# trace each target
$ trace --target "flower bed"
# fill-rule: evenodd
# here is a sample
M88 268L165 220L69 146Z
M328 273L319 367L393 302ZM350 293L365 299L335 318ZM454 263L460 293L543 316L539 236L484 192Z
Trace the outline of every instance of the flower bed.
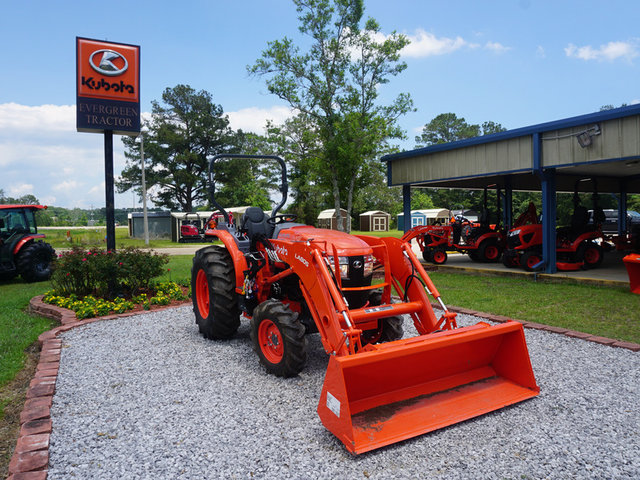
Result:
M72 250L59 256L54 263L53 268L52 283L53 289L45 294L43 302L75 311L77 319L82 319L121 313L132 310L149 310L152 305L165 305L186 300L190 297L187 287L174 282L155 282L154 278L164 274L164 266L168 261L168 255L161 255L135 248L127 248L114 252L94 248L87 250L75 246Z
M116 297L113 301L90 295L80 297L75 294L59 295L53 290L46 292L43 298L44 303L54 305L74 311L77 319L82 319L121 313L132 310L149 310L152 305L168 305L174 302L180 302L189 299L188 289L173 282L163 282L155 285L154 290L149 293L142 293L127 299L123 297Z

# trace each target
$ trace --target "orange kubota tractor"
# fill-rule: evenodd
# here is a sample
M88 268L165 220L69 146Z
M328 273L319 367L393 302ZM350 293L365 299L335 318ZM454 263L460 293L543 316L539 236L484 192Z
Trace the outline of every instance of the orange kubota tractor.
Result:
M411 228L403 235L402 240L410 243L415 238L425 261L443 265L448 259L447 251L453 250L465 253L474 261L493 263L499 261L505 246L505 233L499 224L491 225L489 221L489 211L487 207L487 188L484 188L484 204L481 216L478 222L472 222L462 215L455 215L451 220L450 225L422 225ZM497 217L500 218L500 190L498 189L498 200Z
M317 411L323 424L353 453L362 453L456 423L536 396L540 392L534 377L521 323L512 322L491 326L483 322L462 329L456 325L456 314L450 311L408 244L399 239L352 235L295 223L295 215L277 214L287 199L286 165L280 157L270 156L257 157L277 161L282 168L281 201L268 216L258 207L248 208L237 230L228 220L227 212L216 202L213 170L215 162L225 158L247 158L239 155L218 155L211 160L209 169L211 201L226 218L205 234L222 242L222 246L208 246L197 251L193 261L192 274L193 309L200 332L209 339L225 339L234 336L242 319L250 321L250 337L260 362L270 374L285 377L296 376L305 366L307 344L305 334L318 332L329 361ZM420 335L401 339L404 315L410 317ZM438 303L443 312L438 317L431 306L429 295ZM374 272L381 282L373 284ZM392 287L399 296L392 300Z

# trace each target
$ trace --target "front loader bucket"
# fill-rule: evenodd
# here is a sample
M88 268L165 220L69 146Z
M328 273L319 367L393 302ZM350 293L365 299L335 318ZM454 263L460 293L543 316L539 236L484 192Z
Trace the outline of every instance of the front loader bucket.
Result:
M330 358L318 407L318 413L324 426L340 439L350 452L358 454L454 424L462 421L536 396L539 392L532 369L521 323L512 322L491 326L482 322L473 326L400 340L379 345L377 351L364 351L353 355Z

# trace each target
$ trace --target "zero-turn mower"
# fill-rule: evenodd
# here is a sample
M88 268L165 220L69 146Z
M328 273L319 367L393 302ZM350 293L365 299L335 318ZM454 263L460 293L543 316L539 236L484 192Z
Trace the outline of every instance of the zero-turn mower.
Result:
M243 155L218 155L210 161L209 171L211 202L226 218L204 234L224 244L204 247L194 257L192 271L193 310L199 330L206 338L220 340L234 336L242 320L250 322L250 335L257 357L268 373L283 377L294 377L304 368L307 354L307 334L317 332L329 360L317 411L322 422L351 452L359 454L456 423L534 397L540 392L535 380L521 324L512 321L492 326L483 322L459 329L454 312L449 311L409 244L398 239L354 235L295 223L296 216L278 213L287 200L286 163L278 156L259 156L279 163L282 170L281 201L268 216L259 207L249 207L237 228L229 222L227 211L215 201L214 164L223 158L247 158ZM404 339L402 326L405 317L412 319L419 336ZM432 296L442 312L436 316L428 296Z
M600 225L604 218L604 214L598 203L597 187L594 179L593 205L593 223L589 222L589 211L581 204L578 192L578 181L575 185L573 200L574 209L569 226L556 228L556 250L557 260L556 265L559 270L566 271L596 268L602 263L604 250L601 244L603 238ZM543 235L541 222L537 215L535 206L531 202L526 211L520 215L507 235L507 246L503 255L503 264L508 267L520 266L528 271L534 271L540 269L543 263L542 252Z

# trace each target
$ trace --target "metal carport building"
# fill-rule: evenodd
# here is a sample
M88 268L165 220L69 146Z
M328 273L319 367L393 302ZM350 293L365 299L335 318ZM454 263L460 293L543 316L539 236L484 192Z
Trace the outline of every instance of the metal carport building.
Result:
M619 225L622 230L626 222L626 194L640 192L640 104L625 107L589 114L445 144L441 144L385 156L381 160L387 163L387 180L389 186L403 186L403 207L405 218L410 216L410 190L412 186L472 189L481 189L488 185L498 185L505 193L505 211L510 215L513 190L542 191L543 235L543 256L546 273L556 273L556 192L573 192L576 180L589 177L597 179L599 192L619 194ZM512 219L507 217L507 225Z

